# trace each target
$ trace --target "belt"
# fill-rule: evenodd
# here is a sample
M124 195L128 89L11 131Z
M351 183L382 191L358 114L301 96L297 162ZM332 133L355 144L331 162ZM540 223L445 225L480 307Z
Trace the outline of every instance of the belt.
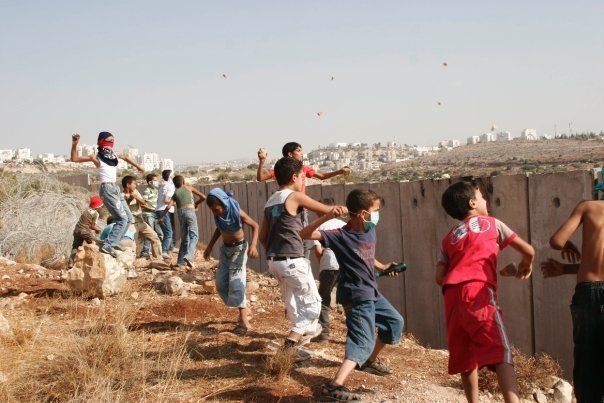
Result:
M267 259L271 261L284 261L290 259L299 259L304 257L295 257L277 256L269 256Z
M241 245L245 242L245 238L242 239L237 241L233 243L223 243L224 246L229 247L233 247Z

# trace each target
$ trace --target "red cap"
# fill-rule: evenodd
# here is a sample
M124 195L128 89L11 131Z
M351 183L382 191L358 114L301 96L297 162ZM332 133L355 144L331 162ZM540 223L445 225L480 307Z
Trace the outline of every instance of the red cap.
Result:
M94 195L90 197L90 202L89 207L93 209L97 209L103 207L103 205L104 205L102 200L98 195Z

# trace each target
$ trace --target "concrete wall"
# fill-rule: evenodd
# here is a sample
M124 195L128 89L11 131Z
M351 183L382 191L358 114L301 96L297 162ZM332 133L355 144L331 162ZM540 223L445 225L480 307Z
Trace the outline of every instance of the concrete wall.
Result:
M591 199L594 176L591 171L574 172L539 175L514 175L480 179L482 191L489 202L490 214L505 222L509 227L534 246L537 254L532 278L524 281L508 278L499 278L499 301L510 338L514 345L527 354L546 353L559 360L568 379L572 374L572 327L569 306L576 279L570 276L544 280L539 269L540 262L550 257L560 258L559 254L549 248L548 240L580 200ZM317 200L331 196L337 204L344 204L346 195L354 188L370 188L382 196L385 202L380 214L380 223L377 228L378 236L377 257L381 262L404 261L409 268L403 276L379 279L379 288L405 318L407 331L415 335L423 344L436 348L446 348L446 339L441 290L434 282L434 271L441 240L454 222L440 207L441 194L453 181L448 179L410 182L316 185L307 187L307 194ZM212 187L219 186L232 191L244 210L261 225L264 203L277 188L276 181L198 186L206 195ZM206 205L201 205L199 214L200 242L207 245L214 231L213 217ZM508 247L499 255L499 268L519 260L518 254ZM265 272L267 268L264 252L260 246L260 259L248 259L248 265L256 271ZM214 248L212 255L218 257L220 240ZM316 259L312 257L313 269L318 277ZM82 179L73 179L73 184L84 184ZM578 234L573 240L580 244L581 240Z

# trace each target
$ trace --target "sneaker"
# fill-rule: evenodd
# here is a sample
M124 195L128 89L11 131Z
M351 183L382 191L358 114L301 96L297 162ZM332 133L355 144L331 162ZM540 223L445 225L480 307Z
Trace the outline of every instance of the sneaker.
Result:
M310 359L311 355L307 350L301 349L297 343L290 339L286 339L283 346L281 348L285 350L289 350L293 352L294 356L294 362L299 363Z
M357 368L362 371L376 375L381 376L385 376L390 374L393 372L391 368L379 359L375 359L377 360L371 361L367 360L363 365Z
M108 254L114 258L117 258L117 252L112 247L107 244L105 244L101 247L100 251L103 253Z
M168 253L167 252L163 252L165 253L162 253L162 258L167 259L171 258L170 257Z
M113 246L113 250L114 249L118 251L121 251L122 252L126 250L122 247L118 245L115 246Z
M150 258L150 254L148 253L141 253L140 258Z
M195 269L195 266L192 260L187 257L184 257L184 260L187 266L191 269Z
M322 326L319 324L317 324L316 329L313 331L308 332L303 335L300 339L297 344L298 346L302 346L307 344L313 339L322 334L323 330Z

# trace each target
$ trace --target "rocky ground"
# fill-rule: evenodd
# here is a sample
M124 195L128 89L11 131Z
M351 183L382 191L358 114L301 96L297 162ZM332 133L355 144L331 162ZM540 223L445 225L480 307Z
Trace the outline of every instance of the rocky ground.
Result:
M321 384L333 376L342 359L346 331L341 308L332 309L333 325L332 340L322 343L312 343L306 346L312 357L308 362L292 366L283 377L270 373L269 364L288 327L276 280L249 270L248 287L253 329L242 337L233 333L236 323L236 311L225 307L216 294L212 279L216 263L198 261L196 270L159 265L152 269L146 260L135 260L139 276L126 282L117 295L105 298L73 293L61 272L30 264L19 264L5 259L0 262L0 348L3 358L0 363L0 399L7 401L50 400L63 401L106 400L210 401L300 402L317 401ZM447 351L424 348L409 334L401 344L385 348L384 358L394 370L394 375L379 377L362 372L354 372L349 380L350 388L363 394L366 402L464 402L459 377L446 375ZM525 401L563 401L563 383L553 376L557 369L555 365L521 357L517 364ZM503 401L496 391L493 377L489 376L483 383L481 402Z

